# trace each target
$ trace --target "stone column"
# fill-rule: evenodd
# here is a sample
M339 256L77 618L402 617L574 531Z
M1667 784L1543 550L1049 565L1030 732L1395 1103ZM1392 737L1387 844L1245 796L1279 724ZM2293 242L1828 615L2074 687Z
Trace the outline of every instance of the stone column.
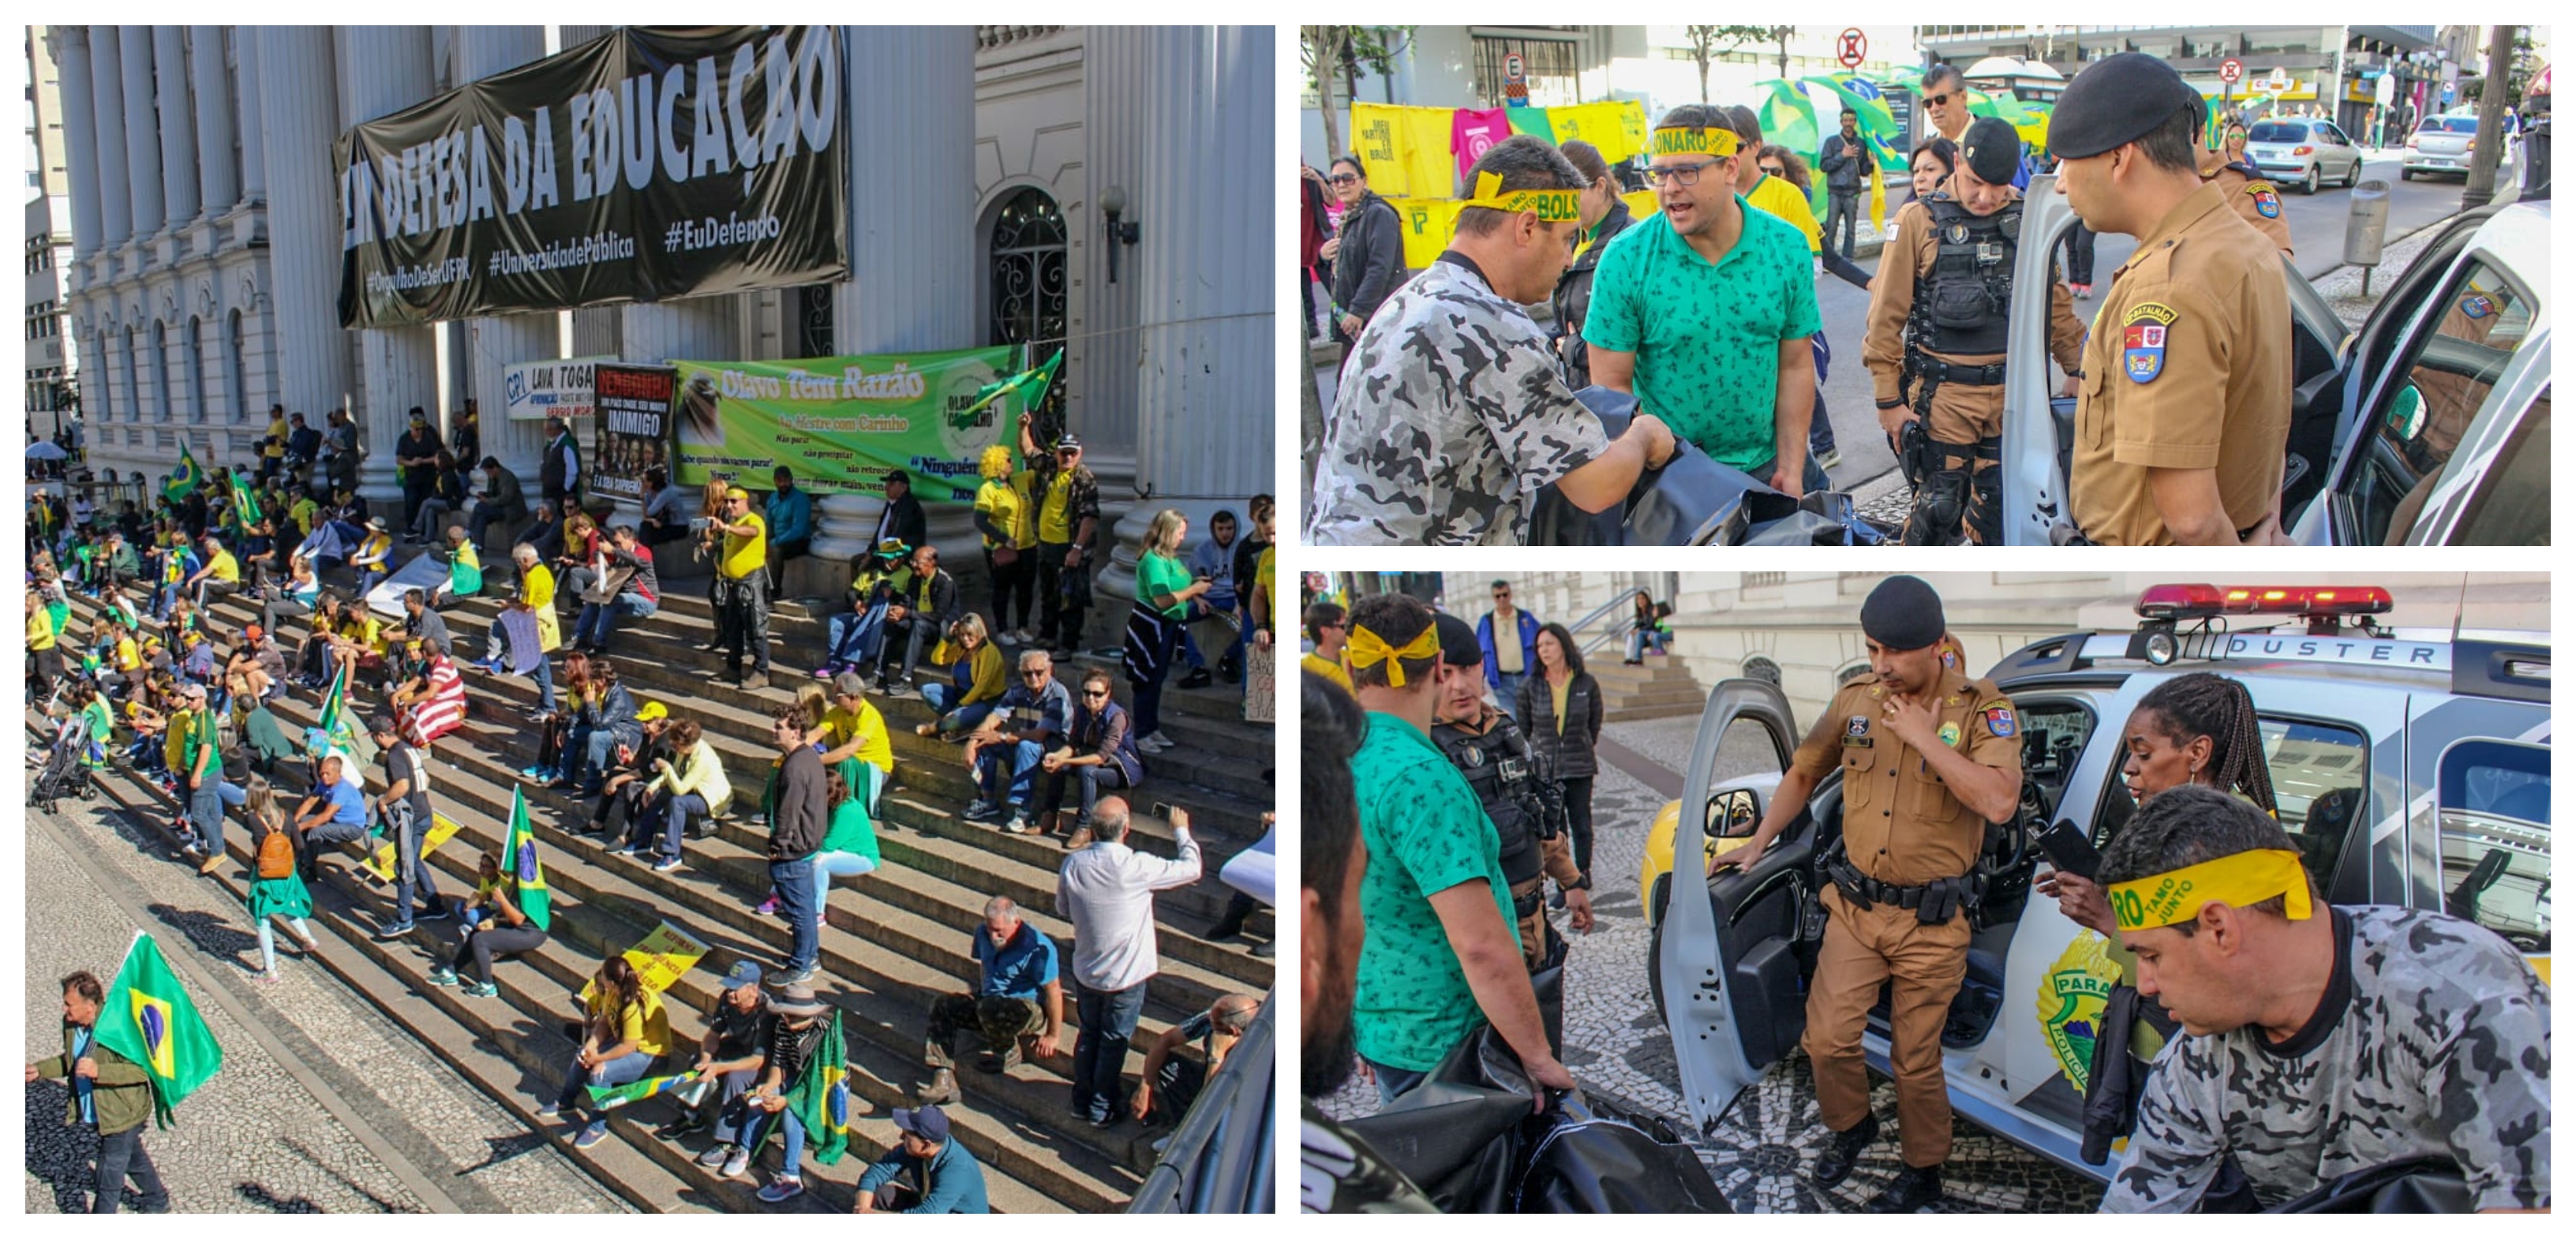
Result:
M97 147L90 42L86 27L56 26L48 30L49 47L58 68L68 174L71 181L72 225L75 261L86 259L99 248L103 228L100 198L100 153Z
M152 26L155 93L160 124L158 133L165 202L164 224L173 230L195 218L201 205L192 86L189 74L185 26Z
M433 329L423 326L368 327L362 331L365 454L361 474L361 493L369 499L398 500L402 491L396 478L395 447L408 426L408 409L419 405L438 422L436 341ZM429 98L434 86L430 31L427 26L349 26L338 28L345 54L340 84L350 126L385 116Z
M153 38L150 26L126 26L119 29L123 125L133 237L150 236L163 225L164 209L157 118L153 95Z
M240 104L239 131L241 135L241 176L240 201L245 206L266 202L268 190L266 170L261 69L262 40L256 27L232 27L236 62L234 79Z
M332 31L317 25L242 27L242 38L257 47L260 72L246 80L257 90L260 128L247 135L259 139L268 176L271 288L278 368L277 399L319 429L328 410L344 405L351 389L349 355L337 315L341 225L332 150L339 124Z
M130 179L126 158L121 37L117 26L90 26L93 112L98 157L101 223L100 249L111 250L127 241L133 233Z
M203 214L210 217L230 210L239 196L232 142L236 132L224 54L224 27L202 24L188 28L190 74L196 135L197 159Z
M545 313L480 317L466 321L463 334L472 375L470 391L478 407L482 448L519 477L533 498L536 490L538 458L543 448L543 421L509 422L504 414L504 376L508 365L555 357L562 352L557 315ZM545 29L540 26L459 26L462 73L469 83L543 58Z
M837 286L834 309L835 352L845 355L954 349L981 342L976 330L974 41L972 27L851 27L842 28L845 93L843 141L860 132L907 133L907 176L891 181L854 147L848 189L851 278ZM831 494L818 500L813 556L839 575L847 559L865 550L884 504L878 498ZM970 505L931 504L930 537L954 572L979 561ZM829 592L818 583L803 592Z

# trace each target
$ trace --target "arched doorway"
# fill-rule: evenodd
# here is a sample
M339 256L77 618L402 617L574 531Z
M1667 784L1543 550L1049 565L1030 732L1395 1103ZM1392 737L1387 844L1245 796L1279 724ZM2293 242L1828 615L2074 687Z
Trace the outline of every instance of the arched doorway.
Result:
M988 341L995 344L1035 343L1032 360L1041 361L1064 341L1068 331L1067 226L1055 200L1041 188L1024 187L1003 200L993 216L988 245ZM1061 372L1037 411L1040 426L1062 426L1066 378Z

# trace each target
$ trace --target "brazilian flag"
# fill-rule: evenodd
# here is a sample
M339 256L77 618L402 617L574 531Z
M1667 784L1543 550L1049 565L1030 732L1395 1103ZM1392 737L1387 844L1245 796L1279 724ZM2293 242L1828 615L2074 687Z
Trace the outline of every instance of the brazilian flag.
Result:
M235 473L231 480L231 496L233 512L238 527L246 533L263 518L260 506L251 490L244 482L239 474Z
M788 1110L794 1113L807 1133L807 1146L818 1164L833 1165L843 1156L849 1143L852 1119L841 1011L834 1009L827 1032L785 1098Z
M970 404L952 416L960 426L991 402L1006 395L1019 394L1019 406L1024 414L1043 403L1063 360L1063 351L1059 348L1045 363L981 387L975 392Z
M164 484L162 493L165 499L173 503L179 503L202 483L203 477L201 469L183 439L181 447L181 456L177 467Z
M550 898L526 806L523 789L515 789L506 854L503 859L503 869L515 877L522 913L541 930L550 930Z
M95 1030L96 1043L114 1051L145 1069L153 1099L157 1126L166 1129L174 1126L173 1108L221 1069L223 1051L150 936L139 931L104 999Z

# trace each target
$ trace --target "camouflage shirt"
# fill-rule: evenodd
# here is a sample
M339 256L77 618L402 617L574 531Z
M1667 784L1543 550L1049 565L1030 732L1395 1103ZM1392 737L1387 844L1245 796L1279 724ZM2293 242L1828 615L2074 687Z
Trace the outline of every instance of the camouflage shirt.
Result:
M1347 359L1319 453L1306 535L1317 543L1349 545L1518 545L1526 534L1531 498L1537 490L1604 453L1608 443L1599 422L1563 381L1545 335L1520 306L1495 293L1478 271L1445 257L1392 294L1364 329Z
M2418 1156L2447 1156L2462 1166L2476 1208L2546 1208L2549 1204L2549 1019L2547 990L2508 944L2480 926L2443 915L2394 907L2335 907L2336 971L2316 1015L2288 1041L2276 1044L2251 1025L2222 1035L2177 1037L2162 1053L2142 1098L2134 1137L2103 1202L2105 1212L2189 1211L2213 1180L2223 1156L2233 1154L2262 1203L2275 1206L2354 1171Z

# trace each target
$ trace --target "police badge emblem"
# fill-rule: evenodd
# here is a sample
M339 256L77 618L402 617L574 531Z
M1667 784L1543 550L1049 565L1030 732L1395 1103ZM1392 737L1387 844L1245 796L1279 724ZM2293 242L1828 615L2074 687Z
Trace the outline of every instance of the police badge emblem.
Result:
M2168 326L2178 318L2174 311L2159 303L2148 302L2132 308L2123 321L2124 370L2132 382L2140 384L2151 382L2160 374L2164 361Z
M1959 724L1955 722L1946 722L1939 728L1938 737L1941 743L1946 746L1953 746L1957 744L1961 735L1961 730Z
M2282 209L2280 200L2274 189L2267 184L2259 183L2248 186L2246 191L2253 197L2257 213L2267 219L2278 218Z
M2473 320L2486 318L2495 312L2491 299L2482 294L2473 294L2460 302L2460 309L2465 316Z
M1869 720L1867 715L1856 714L1848 717L1845 736L1843 742L1846 747L1868 747L1873 744L1869 736Z
M1965 242L1970 234L1966 224L1955 223L1948 226L1945 232L1946 239L1953 244L1961 244Z

